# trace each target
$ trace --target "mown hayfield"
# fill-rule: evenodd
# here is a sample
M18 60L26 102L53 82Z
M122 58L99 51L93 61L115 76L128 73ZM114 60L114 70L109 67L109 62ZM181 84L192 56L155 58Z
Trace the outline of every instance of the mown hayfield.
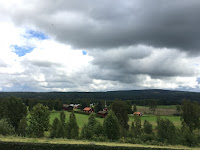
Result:
M114 147L119 147L119 149L126 149L126 147L130 147L134 149L138 148L142 148L142 147L146 148L157 149L166 149L189 150L197 150L200 148L196 147L192 148L184 146L179 145L167 146L161 146L151 145L133 144L124 143L108 142L98 142L92 141L80 140L66 139L62 139L56 138L58 139L42 138L27 138L23 137L9 136L0 136L0 141L3 142L11 142L18 143L16 142L23 143L41 143L58 144L73 144L77 145L81 144L86 145L92 145L90 144L97 146L95 147L102 146L109 146L111 150L113 146Z
M176 105L169 105L163 106L165 105L160 105L159 107L158 105L154 113L156 115L164 115L168 116L173 115L177 113L176 109ZM137 111L142 112L144 114L151 114L153 113L150 109L149 111L149 107L145 106L137 106Z

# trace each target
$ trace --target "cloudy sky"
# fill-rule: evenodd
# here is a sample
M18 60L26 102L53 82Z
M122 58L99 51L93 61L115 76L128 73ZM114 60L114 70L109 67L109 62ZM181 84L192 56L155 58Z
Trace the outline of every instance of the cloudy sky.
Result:
M194 0L117 0L55 0L0 0L0 91L97 91L120 90L147 89L166 89L192 91L200 92L200 0Z

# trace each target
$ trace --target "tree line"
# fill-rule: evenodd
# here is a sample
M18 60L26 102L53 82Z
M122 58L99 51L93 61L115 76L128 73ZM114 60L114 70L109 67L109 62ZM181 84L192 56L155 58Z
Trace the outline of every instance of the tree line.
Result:
M60 117L54 119L52 124L50 125L49 121L50 117L50 111L48 107L42 104L38 103L29 111L26 106L21 99L15 97L11 97L2 102L1 100L0 107L0 135L14 135L30 137L41 137L48 136L44 133L49 133L48 137L51 138L83 139L98 141L115 141L131 143L136 143L140 144L142 143L158 145L176 144L180 144L190 146L195 146L199 144L200 137L198 133L200 133L200 118L200 106L198 102L192 102L188 100L184 100L181 105L181 118L182 124L181 128L177 128L170 120L157 117L157 125L154 129L153 126L149 121L145 120L142 125L141 117L135 116L134 122L129 125L128 123L129 119L125 102L117 100L112 103L108 114L104 120L102 124L95 119L95 114L90 114L88 119L88 123L83 125L81 131L77 123L76 117L73 111L71 113L69 117L69 121L66 123L66 117L64 111L60 111Z
M189 99L193 101L199 101L200 93L190 92L177 91L163 90L132 90L130 91L118 91L98 92L0 92L0 98L8 97L9 96L13 96L18 97L23 99L23 101L27 99L31 99L40 100L40 99L45 100L53 100L60 99L63 103L66 99L68 101L72 101L72 103L77 103L78 101L87 100L91 101L108 100L106 101L117 99L124 100L128 100L135 101L132 103L136 103L138 105L145 105L145 101L154 99L159 101L159 105L173 105L179 103L184 99Z

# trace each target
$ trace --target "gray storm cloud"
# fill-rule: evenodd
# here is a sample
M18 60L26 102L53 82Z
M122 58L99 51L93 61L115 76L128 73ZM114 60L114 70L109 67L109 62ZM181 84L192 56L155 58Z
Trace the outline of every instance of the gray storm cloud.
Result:
M195 88L199 89L199 78L200 70L199 66L200 38L200 32L199 28L200 20L200 0L175 0L171 1L167 0L120 0L116 1L112 0L72 0L74 1L66 0L34 0L30 1L22 0L22 4L17 4L7 7L7 5L0 5L0 15L21 28L29 28L43 33L49 37L48 42L45 46L26 55L18 62L22 69L20 74L7 75L9 69L15 62L9 66L0 59L0 68L2 83L5 87L0 87L5 91L19 89L23 91L54 91L58 90L65 91L90 91L113 90L130 89L153 88L167 88L186 89ZM73 49L79 50L81 54L72 55L71 51L77 51ZM73 46L69 52L66 47L58 46L61 45ZM87 51L87 55L83 56L81 52L83 50ZM25 43L31 44L33 41L26 39ZM55 42L56 46L48 46L51 42ZM43 49L45 53L40 53ZM81 58L86 56L86 59Z
M163 47L180 49L189 52L190 54L199 52L200 41L199 43L200 36L200 32L199 28L200 20L199 16L200 12L200 1L196 0L176 0L172 1L162 0L144 0L106 1L107 0L99 1L82 1L78 0L74 1L70 1L58 0L59 1L46 0L40 1L36 0L31 2L25 1L25 5L27 2L27 7L17 7L10 13L14 22L21 25L26 24L33 24L47 33L52 35L58 40L74 46L75 47L92 49L93 48L99 48L103 49L142 44L161 48Z

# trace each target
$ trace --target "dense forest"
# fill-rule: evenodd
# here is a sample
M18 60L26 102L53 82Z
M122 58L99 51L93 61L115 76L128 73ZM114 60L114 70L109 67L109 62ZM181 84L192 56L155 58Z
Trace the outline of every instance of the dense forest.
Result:
M164 105L182 103L180 102L184 99L189 99L193 101L200 101L200 93L192 92L179 91L163 90L154 89L150 90L139 90L121 91L117 91L97 92L0 92L0 98L3 98L13 96L18 97L23 99L27 99L48 100L52 100L59 99L63 101L68 101L76 103L77 102L83 100L88 100L91 102L102 100L108 100L106 101L118 99L123 100L130 100L133 102L135 102L140 105L143 105L145 100L155 100L159 101L159 104Z

